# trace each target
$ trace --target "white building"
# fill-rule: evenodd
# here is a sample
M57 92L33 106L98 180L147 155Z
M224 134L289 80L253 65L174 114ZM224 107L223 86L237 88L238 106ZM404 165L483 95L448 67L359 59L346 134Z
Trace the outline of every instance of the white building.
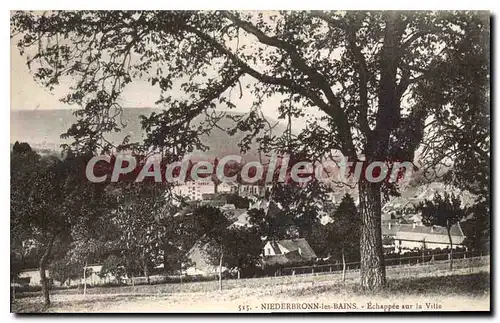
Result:
M236 189L238 190L234 193L236 193L240 196L244 197L259 196L265 196L266 191L272 189L272 185L268 184L264 186L255 184L240 184Z
M215 194L215 185L213 182L197 181L188 181L174 187L174 193L183 197L187 197L191 200L201 200L203 194Z
M395 251L403 253L416 248L434 249L438 248L443 249L449 248L450 246L448 234L446 228L435 226L429 226L417 225L416 223L410 224L405 224L391 223L390 221L382 224L382 235L386 237L390 237L394 239L394 243ZM451 227L450 233L454 249L463 247L465 237L459 222Z
M263 250L263 262L268 265L279 264L288 264L304 262L313 260L317 258L316 254L309 244L303 237L299 239L290 239L275 241L273 240L266 243Z
M86 266L88 275L86 278L87 285L99 285L112 282L118 282L117 278L108 273L105 277L101 277L100 273L103 265L96 264ZM22 284L32 286L41 286L41 282L40 273L39 269L28 269L24 270L21 270L19 274L19 280ZM55 286L75 286L80 285L84 283L83 274L83 267L82 269L82 277L74 279L68 279L64 284L58 281L54 280L53 282ZM46 269L46 277L50 279L52 278L51 269Z
M230 193L234 192L235 189L237 189L237 185L236 183L228 182L221 182L217 187L217 193Z

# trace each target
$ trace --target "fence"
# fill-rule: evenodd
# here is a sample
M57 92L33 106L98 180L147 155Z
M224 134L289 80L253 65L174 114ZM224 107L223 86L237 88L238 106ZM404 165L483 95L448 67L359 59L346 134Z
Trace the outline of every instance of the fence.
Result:
M431 252L424 253L418 256L409 256L389 257L385 259L386 271L389 274L399 276L413 276L417 277L421 275L420 271L430 271L433 273L437 271L449 272L449 253L441 253L431 254ZM319 264L306 266L277 268L275 271L260 272L256 275L248 276L242 280L280 277L305 276L332 275L334 276L342 274L343 263L332 263L330 264ZM205 282L209 283L218 279L217 275L204 277L192 276L183 277L177 276L164 277L166 276L150 276L150 284L147 284L145 277L136 277L132 280L128 280L120 286L149 285L159 285L164 284L171 285L194 282L201 283ZM481 266L489 265L489 256L476 256L479 254L463 251L453 252L454 265L454 269L469 268L478 268ZM346 265L346 277L353 277L359 274L360 262L348 262ZM30 287L16 288L16 293L33 292L40 292L41 286ZM224 280L229 281L236 280L236 276L225 276ZM57 288L53 285L52 290L68 290L67 286ZM89 290L98 287L102 287L106 288L106 285L95 285L93 286L88 286ZM74 285L74 293L81 293ZM116 284L112 284L107 287L117 286Z
M474 274L488 272L490 265L490 256L454 259L453 271L449 270L449 261L445 260L423 263L416 265L396 265L387 267L386 271L388 279L408 279L446 276L460 274ZM223 279L223 290L229 290L235 288L260 289L274 290L278 288L282 290L295 288L298 284L312 284L310 286L327 286L333 283L342 282L342 271L334 271L330 272L307 272L302 274L234 279ZM139 295L143 296L198 292L206 292L220 289L217 280L206 280L197 282L183 283L177 283L113 286L95 286L87 290L87 295L93 297L120 295ZM355 283L359 278L359 269L350 269L345 273L346 283ZM60 289L50 291L54 295L60 294L67 295L79 295L83 297L82 291L75 289ZM41 296L41 291L21 292L16 290L16 298Z
M408 265L416 265L441 261L450 261L450 253L441 253L437 254L423 253L418 256L403 256L388 258L385 259L385 263L386 267ZM328 264L294 267L285 267L280 269L275 272L275 276L309 274L330 273L342 271L343 267L343 263L336 263L332 264ZM464 252L453 252L453 260L462 259L482 258L482 257L478 254L462 251ZM347 270L359 270L360 266L360 262L349 262L345 264Z

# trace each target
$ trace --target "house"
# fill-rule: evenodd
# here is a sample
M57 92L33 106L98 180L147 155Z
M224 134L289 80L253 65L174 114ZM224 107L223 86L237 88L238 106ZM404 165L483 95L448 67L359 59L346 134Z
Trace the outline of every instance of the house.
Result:
M187 275L202 276L208 276L218 274L219 270L219 266L210 262L204 250L204 246L199 240L188 252L187 257L191 263L191 266L187 268L185 272ZM227 270L224 266L221 271L224 272Z
M403 253L409 250L417 248L436 249L438 248L443 249L450 248L449 239L447 231L445 227L417 225L417 223L409 224L400 224L390 221L382 223L382 235L387 238L392 238L393 240L394 251ZM453 248L463 247L463 242L465 237L459 222L451 227L450 233L452 240Z
M314 251L309 244L303 237L299 239L271 240L266 243L263 250L263 265L287 264L291 264L305 262L317 259L317 257Z
M112 275L108 274L104 277L99 276L103 265L96 264L87 266L87 274L86 281L87 285L100 285L112 282L116 282L116 278ZM22 285L37 286L41 286L41 282L40 273L39 269L28 269L20 271L18 280ZM68 279L64 284L56 280L53 280L53 284L56 286L76 286L84 283L83 274L83 267L82 270L82 277L75 279ZM46 270L46 275L50 280L51 276L51 270L50 268Z
M235 209L228 209L224 210L224 212L229 219L233 222L230 227L249 227L252 225L249 223L248 210L246 209L239 209L233 208Z
M20 271L18 277L17 281L22 285L31 286L41 286L41 280L40 273L39 269L26 269ZM46 270L46 276L50 278L50 274L48 270Z
M191 266L186 270L186 274L191 275L201 275L205 276L217 274L219 270L218 266L211 263L203 249L204 246L199 241L187 252L187 257L191 263ZM228 205L225 207L221 207L221 209L226 216L231 222L230 227L250 227L251 225L249 221L247 209L237 209ZM275 202L261 201L254 204L251 208L261 208L269 215L274 215L280 212L280 208ZM223 266L223 271L227 270Z

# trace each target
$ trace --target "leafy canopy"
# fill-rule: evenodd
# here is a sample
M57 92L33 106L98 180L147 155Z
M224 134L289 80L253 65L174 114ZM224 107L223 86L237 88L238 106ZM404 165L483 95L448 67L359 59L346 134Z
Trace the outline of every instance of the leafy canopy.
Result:
M436 78L435 68L457 51L461 51L466 30L489 28L486 15L475 12L350 11L346 12L292 11L268 12L192 11L53 11L44 13L16 12L11 19L12 33L20 35L18 46L22 53L34 53L28 57L28 63L38 81L51 88L68 79L74 80L73 85L62 101L82 107L76 113L79 121L65 134L75 139L74 148L87 150L110 149L110 144L102 137L106 132L117 131L121 128L119 97L129 83L147 80L159 93L157 103L163 110L144 117L142 121L146 135L143 148L165 151L177 157L196 149L207 148L199 141L199 135L210 131L225 114L221 108L235 108L241 96L250 95L253 100L248 114L236 118L236 130L247 132L242 148L247 148L251 138L258 137L262 149L281 151L298 150L307 152L312 159L325 157L338 150L353 159L361 154L386 161L412 160L424 133L424 121L430 111L416 100L416 87L421 81ZM268 98L277 98L279 116L287 123L290 130L296 117L305 117L308 123L300 133L274 134L261 109ZM196 125L192 122L196 116L204 116L206 122Z
M435 193L433 199L422 202L416 208L422 212L422 221L425 226L438 226L445 227L449 230L451 226L464 218L466 214L465 210L461 205L461 201L459 197L446 192L442 194Z

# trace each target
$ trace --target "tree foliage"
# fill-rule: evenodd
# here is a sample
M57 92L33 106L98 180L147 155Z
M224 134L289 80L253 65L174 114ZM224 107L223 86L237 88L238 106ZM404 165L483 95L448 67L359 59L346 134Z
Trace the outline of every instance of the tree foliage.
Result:
M51 278L61 283L62 285L71 279L77 279L81 278L83 273L81 265L77 264L66 258L65 258L55 260L52 266L51 271Z
M462 207L460 198L446 192L443 194L436 193L432 200L427 200L421 203L417 206L417 210L421 211L423 224L427 226L439 226L447 228L448 230L456 223L465 218L466 214L466 210Z
M261 237L268 239L282 239L289 238L297 233L296 227L292 218L291 218L286 214L275 204L271 202L267 210L262 208L251 208L248 212L249 223L257 229Z
M15 241L14 245L23 247L35 245L41 250L38 264L40 272L46 306L50 304L48 280L45 276L45 271L49 262L53 257L55 252L62 251L62 257L67 249L67 245L74 239L73 232L84 233L74 229L79 228L91 231L92 226L100 224L100 218L106 215L112 205L106 197L107 193L104 185L93 184L83 180L87 155L77 156L69 154L62 160L52 156L42 158L26 144L15 143L11 156L11 183L12 189L11 202L11 239Z
M113 254L110 255L103 261L100 273L99 274L101 278L109 276L114 277L116 282L120 283L122 279L126 277L126 267L125 269L126 262L124 258Z
M117 188L117 207L111 221L115 231L117 240L114 242L116 247L120 250L122 256L126 261L126 269L129 275L137 274L139 270L149 279L149 274L152 267L161 263L163 242L166 238L167 231L164 225L160 222L167 204L164 191L161 184L146 182L148 183L123 183L121 187Z
M208 255L211 262L218 265L222 252L223 258L222 265L229 269L236 269L244 272L249 271L259 265L264 244L258 232L255 228L233 226L227 228L222 232L223 236L220 240L214 239L210 239L208 245L205 246L205 250Z
M467 214L467 210L463 207L459 197L446 192L442 195L436 192L432 200L427 200L421 203L417 206L417 210L421 211L423 224L427 226L438 226L445 227L447 231L450 245L450 270L452 270L453 264L453 241L451 231L452 226L465 218Z
M463 226L467 237L466 243L472 250L482 250L488 252L490 232L491 179L490 152L491 146L490 137L491 133L490 124L491 120L490 101L490 32L487 24L475 20L468 23L464 36L446 58L436 64L436 77L421 83L418 89L419 100L432 111L432 118L429 122L429 133L424 142L422 153L427 175L440 165L450 169L444 176L445 181L462 190L466 190L477 196L474 204L469 210L469 219Z
M346 194L341 201L333 216L333 222L328 225L329 229L327 238L329 249L331 256L341 260L343 254L348 259L351 261L358 261L359 259L361 218L353 199L351 195Z

